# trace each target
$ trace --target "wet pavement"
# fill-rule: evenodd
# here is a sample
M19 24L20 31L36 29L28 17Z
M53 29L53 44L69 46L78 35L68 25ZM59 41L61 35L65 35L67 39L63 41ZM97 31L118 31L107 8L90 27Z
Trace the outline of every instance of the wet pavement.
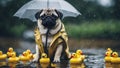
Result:
M84 49L85 50L83 50L85 54L86 52L86 56L87 56L84 62L85 62L86 68L104 68L104 56L105 50L103 49Z
M84 66L82 67L80 65L76 65L76 67L75 68L104 68L104 56L105 50L103 49L82 49L84 54L86 55L86 57L84 61ZM16 64L12 67L19 68L41 68L40 64L36 63L27 63L26 65L20 64L22 63L18 63ZM65 61L60 62L62 63L56 63L55 66L57 68L72 68L72 67L69 62ZM11 67L9 63L6 63L6 66L5 63L3 65L3 66L0 67L1 68L11 68L12 66Z
M81 65L83 66L77 65L73 67L72 66L68 61L62 61L61 63L57 63L54 65L56 66L51 68L106 68L104 62L104 57L106 49L104 48L85 48L87 49L83 48L77 48L80 49L83 51L84 55L86 55L86 57L83 64ZM14 64L10 64L6 62L3 62L3 64L0 60L0 68L42 68L40 64L36 63L30 63L24 64L20 63ZM35 44L31 43L24 43L26 42L20 44L22 45L18 48L14 49L17 53L18 56L20 54L28 48L33 51L31 52L34 53L35 53ZM119 52L120 55L120 50L118 49L113 49L112 47L113 51L115 51ZM71 53L75 52L75 50L72 50ZM50 68L49 66L48 68ZM14 66L11 66L12 65Z

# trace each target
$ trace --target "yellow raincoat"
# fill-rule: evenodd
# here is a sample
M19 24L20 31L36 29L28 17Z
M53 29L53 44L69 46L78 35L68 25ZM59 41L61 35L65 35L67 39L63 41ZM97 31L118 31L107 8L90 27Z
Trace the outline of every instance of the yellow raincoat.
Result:
M58 33L54 35L52 41L49 46L50 46L48 49L48 55L50 58L54 56L55 54L55 50L56 52L57 47L59 44L63 44L63 54L65 51L65 53L68 59L70 54L69 52L68 41L67 33L66 35L65 29L63 24L62 23L62 28L61 29ZM44 54L44 49L42 41L42 38L38 27L37 29L36 27L35 31L35 35L34 33L35 37L35 40L37 45L38 45L40 52L40 57L43 52Z

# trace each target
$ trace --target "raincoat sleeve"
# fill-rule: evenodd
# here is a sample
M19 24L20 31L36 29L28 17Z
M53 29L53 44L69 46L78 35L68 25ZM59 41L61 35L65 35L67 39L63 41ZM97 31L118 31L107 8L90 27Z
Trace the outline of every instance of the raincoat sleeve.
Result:
M35 41L39 48L41 54L44 53L43 45L42 42L41 35L38 28L36 27L34 31L35 33L34 32L35 40Z

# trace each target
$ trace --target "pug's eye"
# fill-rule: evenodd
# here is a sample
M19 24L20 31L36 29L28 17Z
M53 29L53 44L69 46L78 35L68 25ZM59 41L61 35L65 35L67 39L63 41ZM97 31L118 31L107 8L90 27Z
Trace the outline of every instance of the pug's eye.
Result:
M43 21L46 17L45 14L44 14L40 17Z
M52 14L52 16L55 20L59 18L56 16L57 15Z

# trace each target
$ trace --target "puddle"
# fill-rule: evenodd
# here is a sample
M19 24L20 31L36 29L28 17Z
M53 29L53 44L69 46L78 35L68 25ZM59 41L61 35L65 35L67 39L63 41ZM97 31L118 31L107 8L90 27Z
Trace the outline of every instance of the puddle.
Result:
M103 49L82 49L84 54L86 55L86 59L84 61L84 67L87 68L104 68L104 54L105 50ZM24 65L20 63L19 63L14 67L17 68L41 68L40 64L36 63L31 63L33 64L29 63L25 65ZM68 63L70 62L64 61L60 62L62 63L57 63L56 66L56 68L71 68L72 66ZM7 62L6 65L1 66L0 68L10 68L9 64ZM76 64L76 68L77 68L81 67L79 65L77 66Z
M105 65L104 62L104 55L106 50L102 48L98 48L96 49L90 48L82 49L78 47L78 49L81 49L86 56L85 60L84 61L83 67L81 67L79 66L81 65L76 65L76 67L74 68L84 68L84 67L87 68L105 68L104 65ZM35 53L35 44L33 43L22 42L21 45L21 47L20 45L18 49L17 47L14 49L17 53L17 55L23 54L21 53L26 50L28 48L33 52L31 53ZM40 64L36 63L31 63L33 64L28 63L27 65L24 65L20 63L19 63L13 68L41 68ZM62 63L57 63L56 66L56 68L72 68L72 66L68 63L70 62L64 61L60 62ZM4 62L2 63L0 63L0 68L11 68L8 63ZM112 49L115 51L119 52L120 55L120 50L118 49ZM5 49L4 53L5 53L7 49ZM72 52L71 50L71 53L75 51L74 49ZM4 50L3 48L2 50Z

